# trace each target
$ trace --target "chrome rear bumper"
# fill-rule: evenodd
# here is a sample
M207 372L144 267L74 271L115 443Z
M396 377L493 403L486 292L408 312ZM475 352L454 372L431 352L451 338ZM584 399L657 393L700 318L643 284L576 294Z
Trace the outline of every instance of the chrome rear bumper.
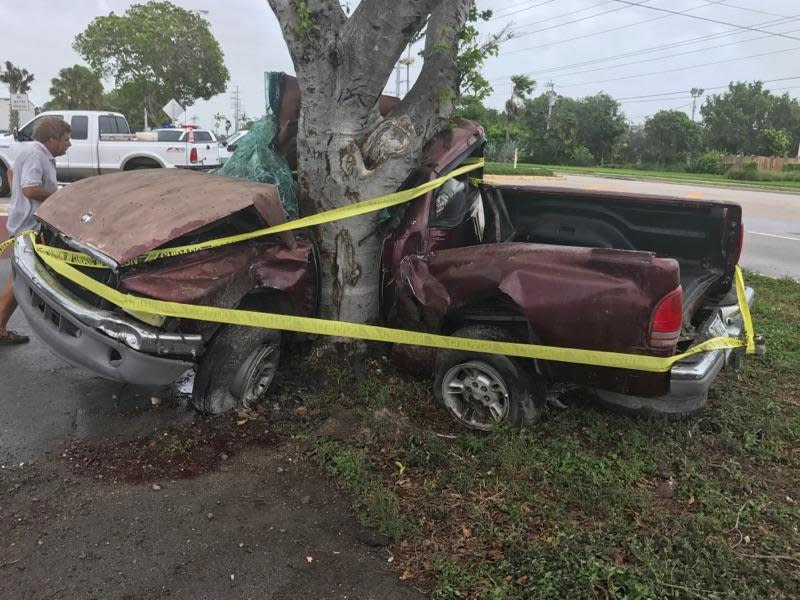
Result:
M675 364L670 371L670 391L662 396L652 397L632 396L598 389L592 390L600 399L608 403L639 414L662 416L690 414L701 409L706 403L709 389L720 372L726 365L734 363L734 354L739 349L727 349L711 351L695 355ZM743 320L738 304L719 306L720 315L728 337L737 338L742 334ZM755 295L754 289L747 287L746 292L747 305L752 307ZM705 324L706 330L700 332L700 341L714 336L708 331L712 318Z

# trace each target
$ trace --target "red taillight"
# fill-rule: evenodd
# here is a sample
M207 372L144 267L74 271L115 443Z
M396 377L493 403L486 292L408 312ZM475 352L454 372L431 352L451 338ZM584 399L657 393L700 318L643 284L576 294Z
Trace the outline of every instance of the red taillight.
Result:
M193 163L197 163L198 161L198 153L197 148L191 148L190 155L190 162Z
M678 286L659 301L652 314L649 339L651 347L662 348L673 348L678 340L682 324L682 287Z

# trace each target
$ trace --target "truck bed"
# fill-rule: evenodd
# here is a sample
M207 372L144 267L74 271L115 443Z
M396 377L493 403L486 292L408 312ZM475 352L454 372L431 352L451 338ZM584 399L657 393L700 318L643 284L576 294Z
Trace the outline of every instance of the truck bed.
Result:
M655 196L640 196L575 189L509 186L496 188L506 209L509 221L506 234L513 241L626 250L652 251L659 257L676 259L680 266L680 279L684 295L683 326L687 328L703 318L702 307L720 298L730 289L734 267L737 261L741 231L741 208L736 204Z

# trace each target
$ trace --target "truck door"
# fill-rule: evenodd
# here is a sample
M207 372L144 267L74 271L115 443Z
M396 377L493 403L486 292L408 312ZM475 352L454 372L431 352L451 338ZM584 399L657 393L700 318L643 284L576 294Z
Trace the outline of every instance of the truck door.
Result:
M70 120L72 144L65 157L69 163L64 176L65 180L75 180L97 174L96 153L96 145L95 140L89 140L89 117L85 115L73 115Z

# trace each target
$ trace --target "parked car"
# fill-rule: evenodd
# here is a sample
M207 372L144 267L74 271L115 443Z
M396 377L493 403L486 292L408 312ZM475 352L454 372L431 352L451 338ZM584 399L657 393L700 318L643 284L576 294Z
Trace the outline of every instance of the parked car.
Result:
M220 161L223 165L228 158L232 155L236 148L239 141L248 134L248 129L243 129L236 132L229 137L224 142L220 144L220 149L219 153L220 157Z
M182 129L169 129L170 134L162 139L160 133L156 133L156 140L137 139L131 132L125 117L119 113L96 111L65 110L44 112L22 126L14 135L0 138L0 197L8 194L7 169L12 166L17 153L22 144L32 141L32 132L37 120L45 116L59 116L70 124L72 146L65 155L56 159L57 174L60 181L69 182L94 175L139 169L177 167L195 169L210 169L220 166L218 144L211 132Z
M548 345L666 357L720 334L739 336L743 324L731 283L742 246L741 208L734 203L536 186L475 185L472 172L406 204L398 227L385 237L381 262L381 314L387 326L471 338L526 341ZM279 224L285 220L276 187L174 170L156 176L146 171L83 180L65 189L39 209L43 241L52 246L79 249L114 268L82 270L122 291L161 300L311 316L317 315L319 271L314 238L301 231L127 267L128 260L155 248L187 244ZM197 368L192 401L201 411L216 412L251 404L265 395L279 366L283 332L173 318L148 324L81 289L47 268L24 239L14 247L14 292L33 329L57 354L106 378L133 383L167 384L192 367ZM732 350L711 351L679 362L665 374L399 345L392 350L396 365L433 375L435 395L459 423L471 428L488 430L504 421L521 427L536 419L543 407L547 386L556 381L582 385L607 400L644 413L688 414L704 406L711 383L732 355ZM463 121L434 141L412 175L410 185L418 185L450 171L468 158L482 155L485 134L479 124Z

